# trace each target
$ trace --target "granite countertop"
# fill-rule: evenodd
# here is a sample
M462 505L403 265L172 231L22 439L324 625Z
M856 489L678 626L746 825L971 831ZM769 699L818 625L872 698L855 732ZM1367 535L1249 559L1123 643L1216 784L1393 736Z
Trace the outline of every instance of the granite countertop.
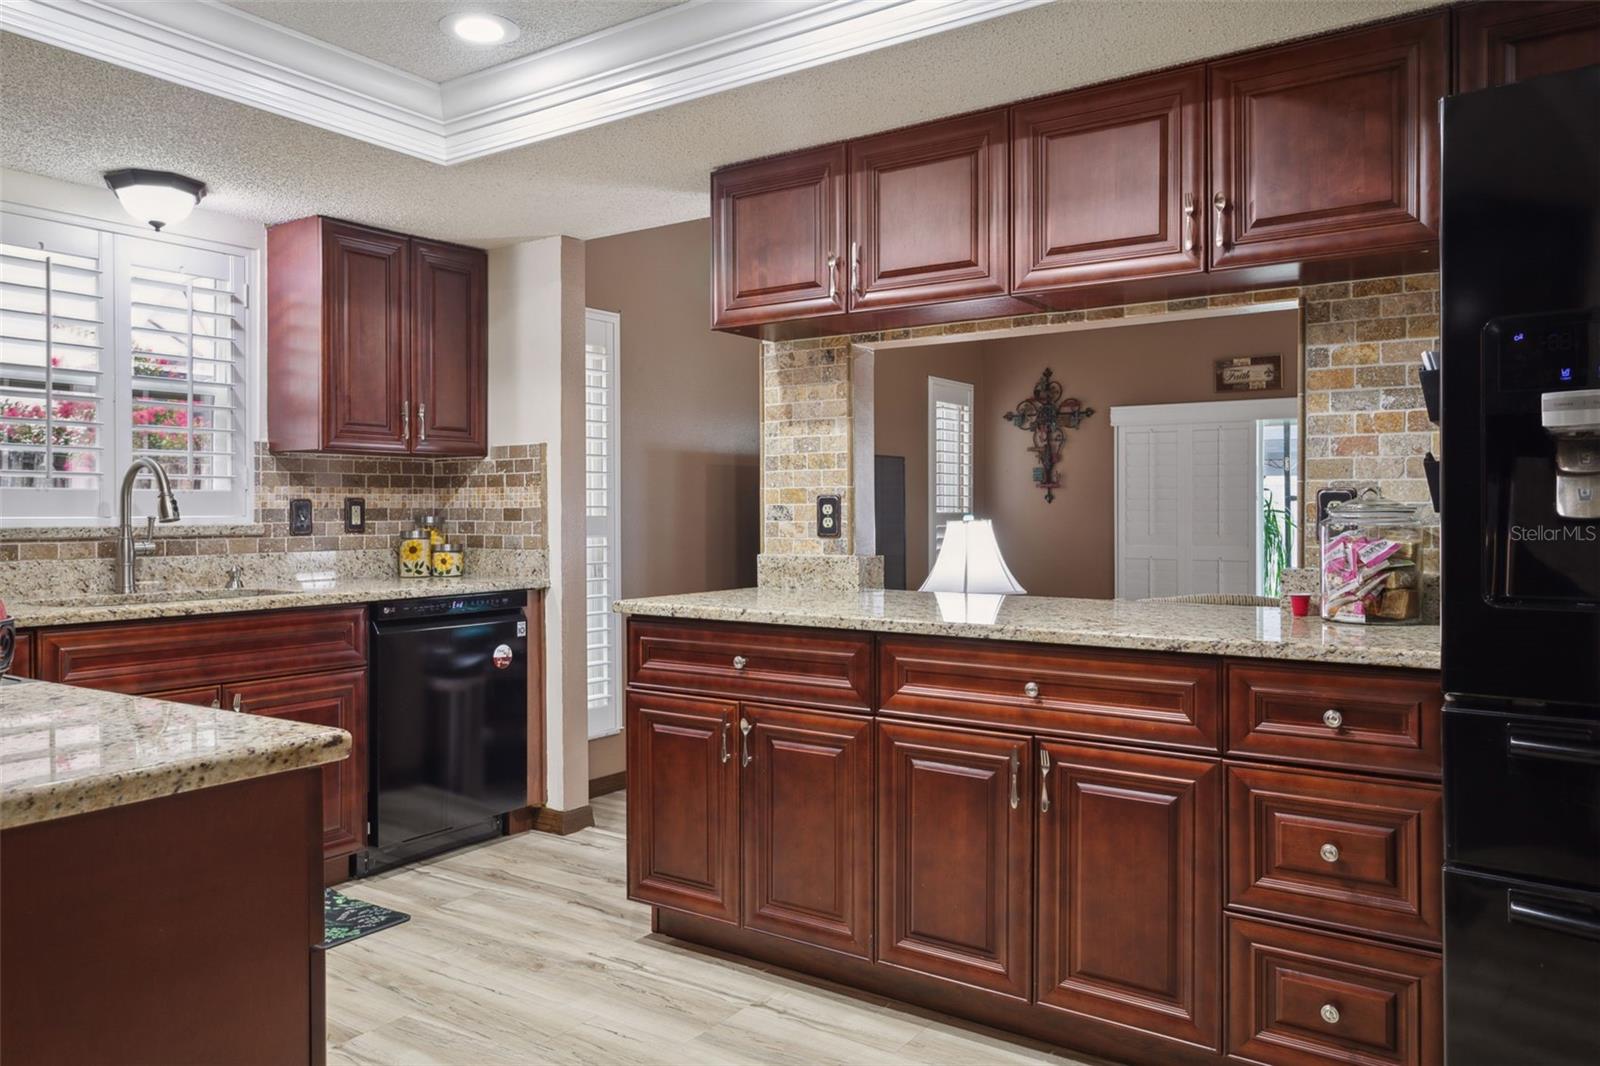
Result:
M268 592L249 590L247 595L216 595L220 590L153 589L127 598L116 594L77 593L50 601L7 600L6 606L19 629L34 628L348 604L361 604L392 600L547 588L547 578L487 575L437 579L345 578L287 583ZM215 597L205 599L183 598L196 595Z
M0 681L0 827L22 826L336 761L350 755L352 737L341 729L36 681Z
M1436 670L1440 668L1440 630L1438 626L1369 627L1321 622L1319 618L1291 618L1279 608L1198 605L1156 600L1100 600L1026 596L1007 597L994 624L943 620L934 594L893 590L850 593L748 588L742 589L618 601L615 610L630 615L788 625L1083 646Z

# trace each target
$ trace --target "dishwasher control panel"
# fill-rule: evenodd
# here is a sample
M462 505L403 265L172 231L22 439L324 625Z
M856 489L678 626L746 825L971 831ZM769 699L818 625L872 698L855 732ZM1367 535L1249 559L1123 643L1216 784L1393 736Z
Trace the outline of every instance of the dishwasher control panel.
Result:
M475 614L520 609L526 606L527 594L519 591L475 594L456 597L434 597L390 602L377 605L373 608L374 619L383 621L418 619L452 615Z

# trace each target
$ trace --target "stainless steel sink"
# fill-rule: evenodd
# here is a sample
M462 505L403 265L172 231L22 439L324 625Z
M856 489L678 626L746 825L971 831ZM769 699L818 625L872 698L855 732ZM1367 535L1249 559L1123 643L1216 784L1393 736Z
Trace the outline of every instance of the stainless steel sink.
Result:
M206 602L218 600L239 599L285 594L289 590L273 589L202 589L198 590L168 590L139 592L124 594L85 594L68 598L46 599L35 599L27 601L28 606L48 608L95 607L167 603Z

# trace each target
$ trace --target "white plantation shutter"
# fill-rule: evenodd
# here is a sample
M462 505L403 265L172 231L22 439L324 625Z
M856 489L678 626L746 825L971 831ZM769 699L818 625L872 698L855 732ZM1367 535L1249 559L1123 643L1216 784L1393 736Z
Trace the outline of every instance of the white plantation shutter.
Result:
M973 511L973 425L974 387L970 384L929 376L929 495L930 567L943 541L945 524Z
M176 242L114 233L28 214L22 210L0 212L0 518L37 524L104 522L114 517L122 471L136 456L150 455L168 471L185 519L247 517L250 490L246 388L248 262L243 255ZM139 514L153 510L153 499L139 500ZM149 492L147 476L137 486Z
M585 380L585 476L587 683L590 739L615 733L621 729L620 677L622 640L621 619L611 609L612 602L620 596L620 485L618 479L618 377L620 318L614 313L588 309L586 316Z
M7 213L0 216L0 492L5 495L0 511L10 518L94 519L100 511L109 467L107 393L115 388L106 353L110 343L106 293L110 286L103 265L109 257L111 238L91 229Z
M124 336L128 385L119 436L130 443L128 457L150 456L165 469L187 517L218 517L241 513L245 471L244 262L241 257L135 238L118 238L117 301L126 316ZM151 488L147 475L138 482L140 488Z

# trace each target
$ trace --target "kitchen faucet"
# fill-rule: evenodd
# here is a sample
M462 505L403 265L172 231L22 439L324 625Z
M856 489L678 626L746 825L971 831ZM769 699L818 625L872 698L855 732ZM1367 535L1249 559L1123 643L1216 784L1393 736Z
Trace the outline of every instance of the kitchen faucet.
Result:
M172 493L167 475L163 468L148 456L140 456L131 462L123 478L120 498L118 560L119 569L118 592L129 595L137 590L136 560L138 556L151 554L155 551L154 532L155 516L147 516L145 539L136 541L131 524L132 496L135 481L141 469L149 472L157 483L159 520L164 523L176 522L180 516L178 504Z

